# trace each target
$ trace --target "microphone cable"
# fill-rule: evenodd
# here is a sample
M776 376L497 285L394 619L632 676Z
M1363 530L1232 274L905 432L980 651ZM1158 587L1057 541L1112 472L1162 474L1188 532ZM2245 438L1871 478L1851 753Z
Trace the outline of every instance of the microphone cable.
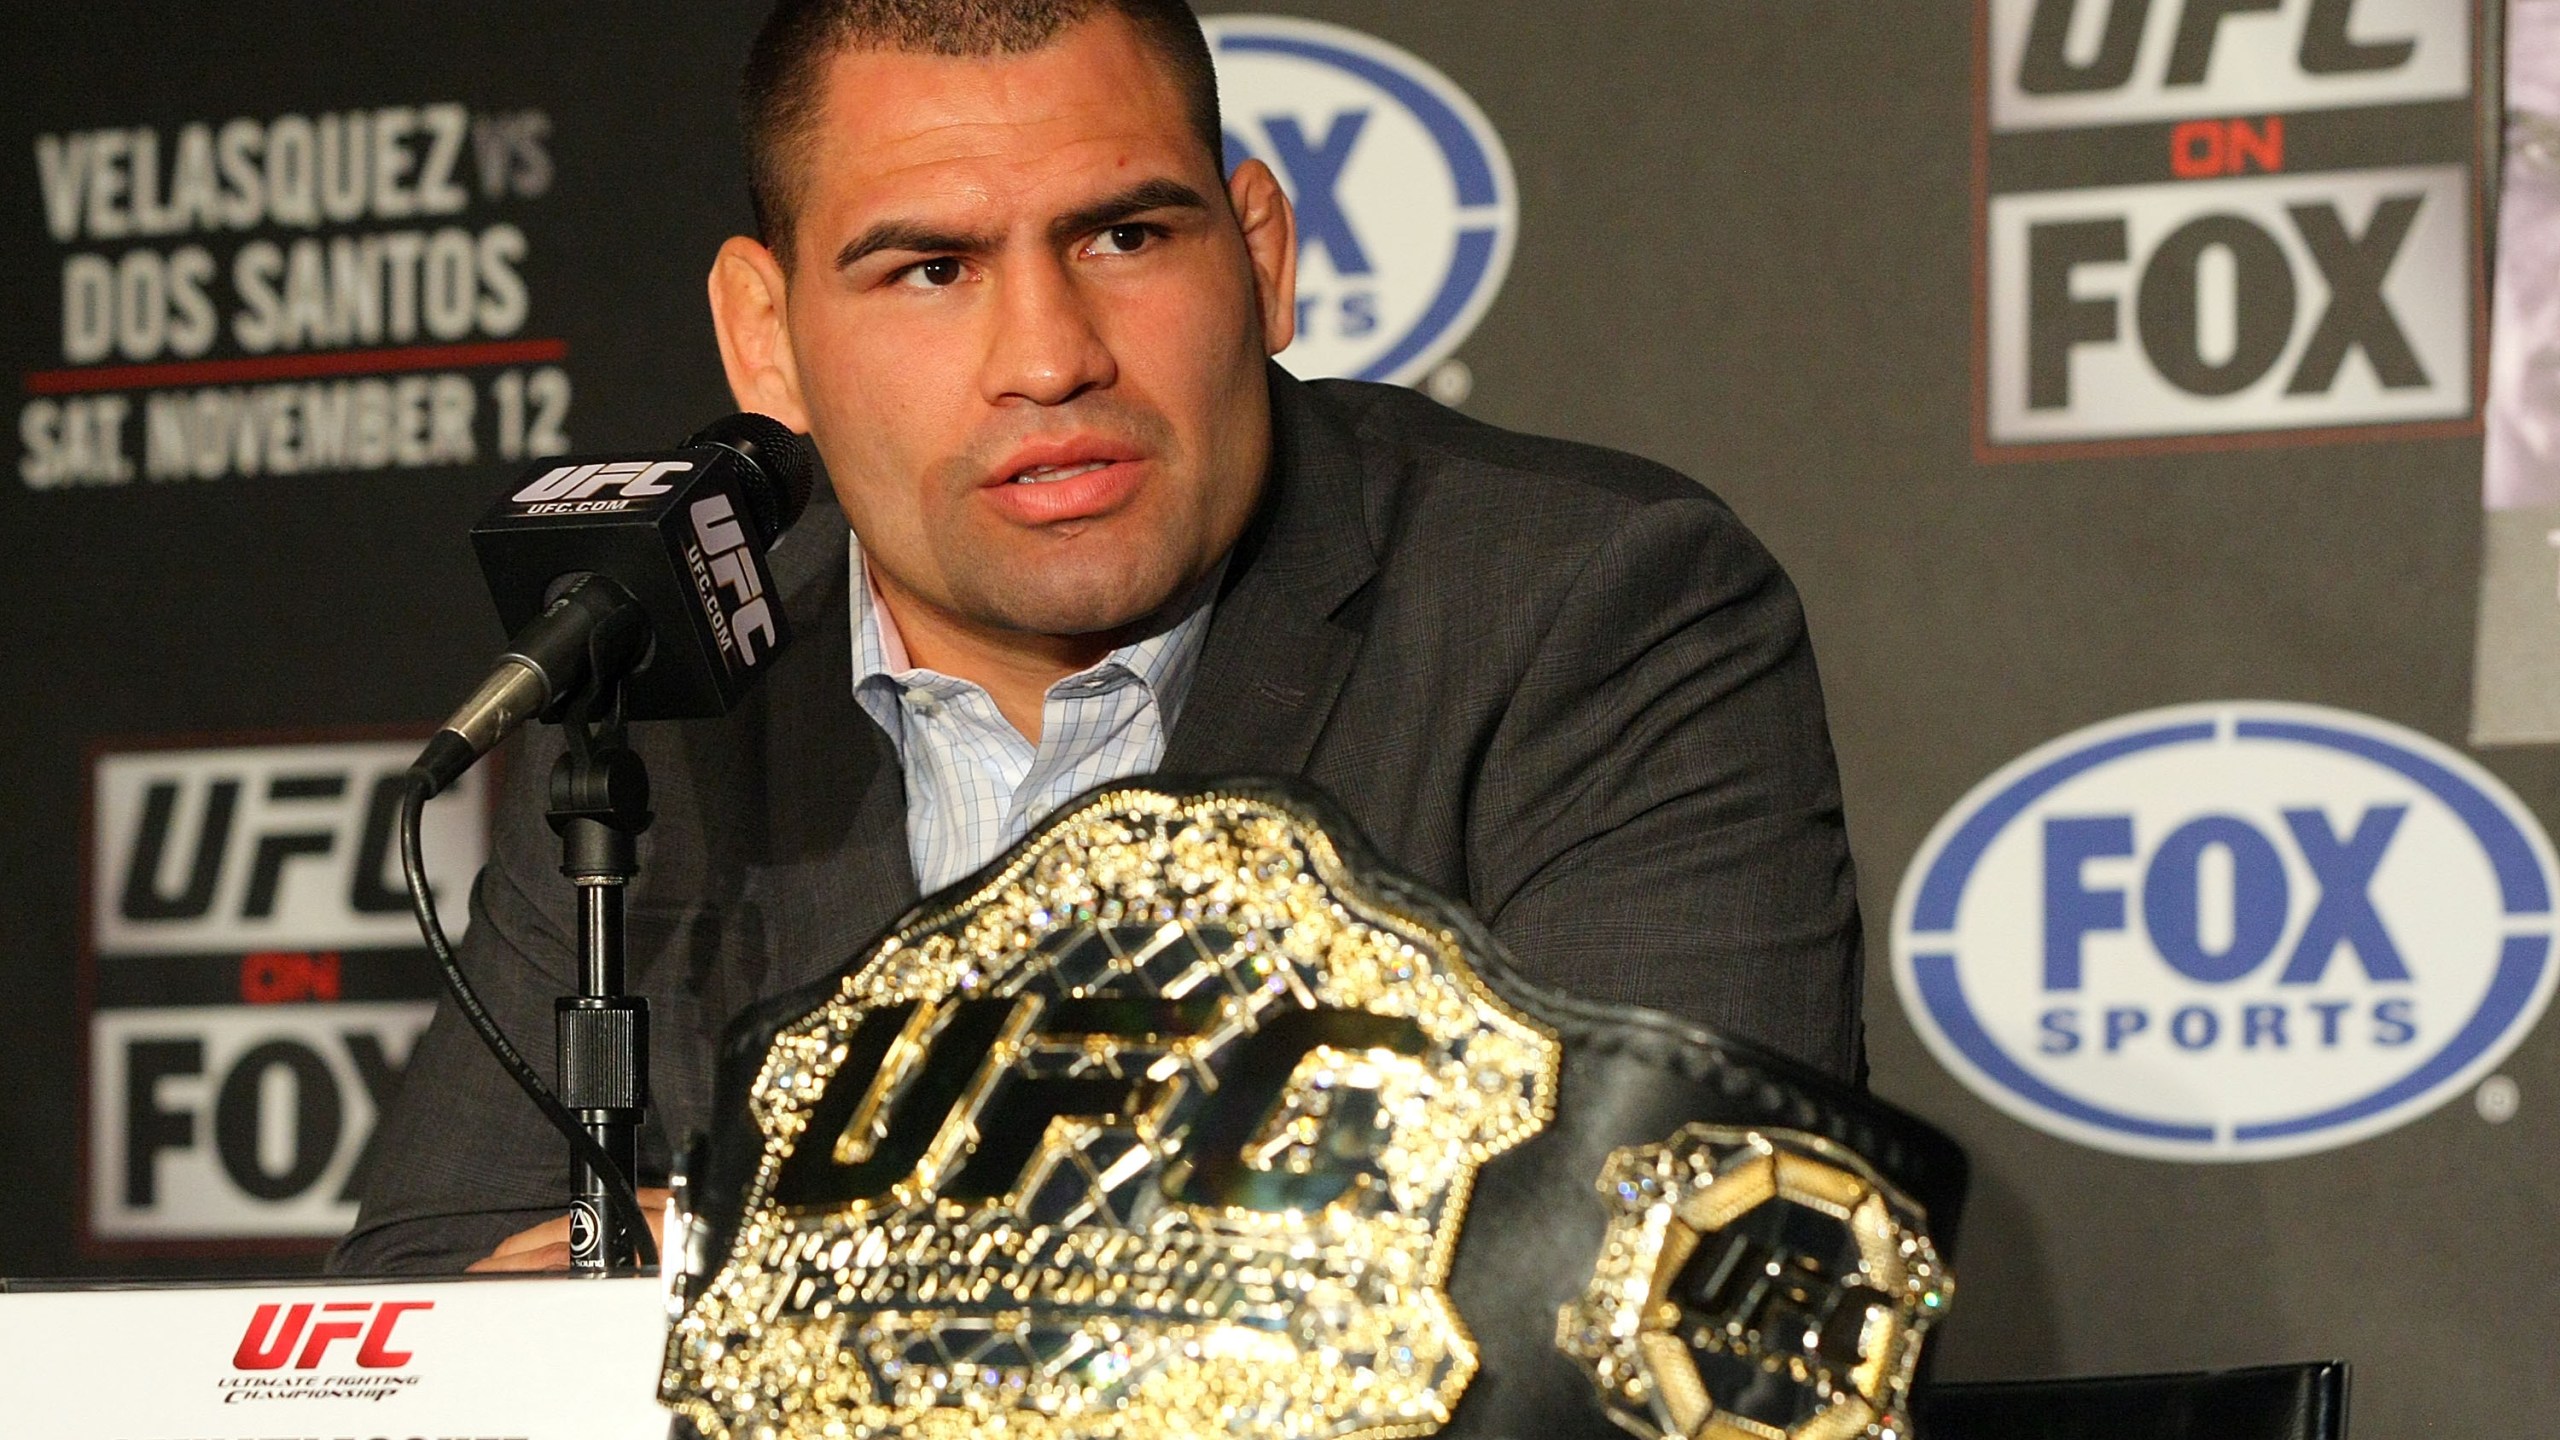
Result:
M434 778L415 768L407 776L400 817L400 859L415 916L447 992L484 1044L545 1118L565 1138L593 1172L603 1178L615 1218L634 1239L643 1269L659 1266L659 1251L631 1180L544 1083L490 1015L457 962L439 920L425 873L422 842L422 807L437 788Z

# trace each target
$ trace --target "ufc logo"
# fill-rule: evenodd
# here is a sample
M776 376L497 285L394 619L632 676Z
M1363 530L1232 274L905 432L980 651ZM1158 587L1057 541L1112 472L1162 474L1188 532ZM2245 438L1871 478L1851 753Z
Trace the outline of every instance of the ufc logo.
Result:
M1999 131L2422 102L2468 95L2472 7L2463 0L1991 0L1988 17L1994 127Z
M1803 1353L1846 1371L1864 1359L1862 1344L1871 1308L1890 1304L1883 1294L1856 1280L1843 1282L1814 1259L1752 1235L1732 1230L1707 1236L1673 1284L1670 1296L1690 1325L1719 1336L1754 1335L1765 1337L1761 1349L1776 1353ZM1814 1212L1803 1211L1805 1218L1828 1222ZM1776 1207L1795 1208L1779 1200Z
M675 487L662 483L663 477L693 471L695 462L668 460L585 463L555 467L513 494L513 501L528 504L590 499L606 489L617 490L627 500L670 494Z
M384 883L380 872L392 842L403 782L397 773L371 777L364 816L353 837L341 833L338 803L348 798L351 776L342 770L271 776L253 794L264 800L263 814L279 818L281 826L245 837L236 823L248 778L230 775L211 777L202 784L191 834L181 834L175 820L186 784L169 778L148 784L119 898L119 913L128 920L147 922L198 919L210 910L237 841L248 872L237 910L244 919L273 917L288 865L302 858L331 856L351 837L358 857L344 897L348 908L358 914L404 913L407 897ZM315 804L330 804L324 819ZM313 819L296 822L297 810Z
M405 742L118 754L99 761L96 790L96 935L101 953L322 951L415 945L405 888L397 870L396 837L403 773L415 747ZM479 865L484 847L476 783L462 803L430 805L424 824L429 874L440 893L452 894Z
M269 1303L259 1305L233 1354L234 1369L251 1371L283 1369L289 1359L296 1370L314 1370L321 1365L333 1345L355 1341L354 1364L364 1369L391 1369L405 1366L413 1357L412 1352L392 1349L395 1328L409 1312L431 1310L435 1302L383 1302Z
M2227 26L2250 29L2252 13L2266 16L2289 33L2244 36L2288 50L2303 76L2346 76L2398 70L2408 65L2419 43L2416 36L2404 33L2379 41L2360 40L2350 33L2356 0L2313 0L2290 16L2277 16L2279 0L2194 0L2156 7L2170 24L2145 26L2155 8L2148 0L2035 0L2017 75L2020 88L2032 94L2116 91L2136 82L2138 73L2160 88L2190 88L2206 84ZM2096 30L2096 44L2083 56L2072 55L2073 29ZM2265 33L2268 23L2260 19L2253 28Z
M900 1191L970 1204L1014 1196L1024 1189L1056 1120L1125 1127L1142 1114L1170 1116L1155 1148L1181 1152L1163 1166L1166 1197L1184 1202L1270 1212L1319 1210L1357 1183L1360 1145L1342 1136L1298 1136L1299 1126L1274 1127L1301 1061L1319 1049L1418 1057L1427 1049L1421 1029L1410 1019L1339 1009L1286 1009L1207 1057L1218 1078L1204 1097L1180 1093L1192 1071L1179 1048L1216 1030L1229 1012L1211 996L1053 999L1020 994L1005 998L906 1003L873 1011L854 1032L835 1080L812 1109L805 1137L777 1174L772 1198L792 1209L897 1202ZM1303 1167L1264 1164L1275 1127L1314 1160ZM1301 1117L1311 1129L1342 1124L1357 1106Z
M695 502L688 513L701 556L696 562L696 580L706 609L724 651L735 653L743 666L754 666L762 656L749 637L761 636L762 654L771 654L779 639L755 553L738 519L729 496L715 493ZM732 604L722 607L711 586L728 590Z

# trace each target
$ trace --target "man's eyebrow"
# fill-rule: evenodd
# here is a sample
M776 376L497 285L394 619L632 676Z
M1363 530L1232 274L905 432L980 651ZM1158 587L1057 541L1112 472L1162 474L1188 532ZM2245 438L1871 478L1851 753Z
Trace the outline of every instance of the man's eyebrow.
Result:
M873 254L884 251L931 253L982 254L997 248L995 237L944 230L918 221L893 219L876 223L847 244L836 254L835 265L838 270L846 269Z
M1177 180L1161 177L1143 181L1121 192L1057 218L1049 227L1053 242L1062 241L1124 221L1133 216L1157 210L1174 209L1208 210L1208 204L1197 190Z
M1208 210L1208 204L1196 189L1178 180L1162 177L1148 180L1054 220L1049 227L1052 241L1061 241L1115 224L1132 216L1163 209ZM843 270L874 254L885 251L931 254L985 254L999 247L998 237L946 230L919 221L894 219L875 223L842 248L835 258L836 269Z

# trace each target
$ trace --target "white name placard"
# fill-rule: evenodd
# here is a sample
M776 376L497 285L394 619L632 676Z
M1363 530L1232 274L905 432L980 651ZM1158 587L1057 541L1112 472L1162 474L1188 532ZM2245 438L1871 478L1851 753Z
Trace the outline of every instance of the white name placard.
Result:
M651 1279L579 1280L547 1277L0 1293L0 1434L76 1440L410 1440L416 1437L468 1437L472 1440L665 1440L670 1417L652 1398L666 1324L662 1289Z

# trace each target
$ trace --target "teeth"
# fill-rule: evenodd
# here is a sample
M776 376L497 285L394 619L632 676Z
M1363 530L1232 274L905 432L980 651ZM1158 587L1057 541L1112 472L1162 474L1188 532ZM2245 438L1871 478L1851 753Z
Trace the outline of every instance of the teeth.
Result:
M1067 466L1043 466L1024 471L1014 477L1011 483L1020 484L1034 484L1051 483L1105 468L1112 462L1095 461Z

